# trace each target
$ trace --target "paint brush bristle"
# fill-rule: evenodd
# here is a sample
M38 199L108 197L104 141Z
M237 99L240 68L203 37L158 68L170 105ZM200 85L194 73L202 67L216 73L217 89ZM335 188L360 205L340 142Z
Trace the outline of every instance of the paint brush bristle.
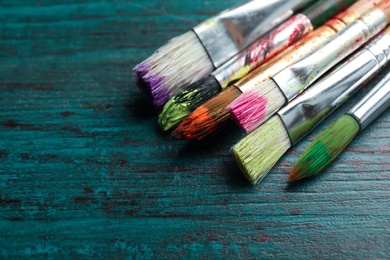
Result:
M238 164L248 180L253 184L260 182L277 162L280 158L291 146L289 136L279 116L273 116L260 127L245 137L232 148L232 151Z
M241 94L240 90L234 87L229 87L211 99L205 102L202 106L198 107L195 111L185 118L183 122L178 126L172 134L172 137L178 139L192 140L195 139L200 140L217 133L230 123L233 120L227 120L230 116L227 107L233 100Z
M286 100L283 94L280 90L276 83L271 79L270 79L260 84L254 89L250 91L244 93L233 102L229 106L229 110L237 122L239 126L247 132L251 132L261 125L281 107L285 104Z
M349 115L345 115L337 121L318 136L307 148L294 166L288 177L288 181L295 181L316 175L328 165L343 151L359 132L360 126L354 117Z
M181 123L186 116L187 116L206 101L217 94L221 88L217 80L212 76L208 76L188 86L181 90L168 100L159 116L158 121L161 128L165 131L167 131L175 127Z
M153 54L143 62L137 65L134 69L138 78L141 78L147 87L146 91L151 93L153 103L157 107L162 107L171 96L183 87L204 77L211 73L214 68L204 48L198 39L194 32L190 31L182 35L174 38L165 45L161 47Z

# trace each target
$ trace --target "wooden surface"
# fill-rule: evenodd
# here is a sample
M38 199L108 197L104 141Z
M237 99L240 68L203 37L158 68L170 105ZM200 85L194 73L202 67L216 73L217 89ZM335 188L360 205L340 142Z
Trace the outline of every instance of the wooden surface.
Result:
M83 0L0 0L0 258L26 257L165 258L251 258L304 259L321 258L330 259L367 258L389 259L390 223L390 111L386 112L358 137L341 157L319 177L293 186L286 185L287 174L310 140L353 105L368 89L362 91L300 143L288 152L260 185L253 187L243 178L228 149L243 135L238 129L203 143L176 142L159 130L156 123L157 114L142 97L132 81L132 68L170 38L180 34L212 15L240 1L211 1L141 0L135 1Z

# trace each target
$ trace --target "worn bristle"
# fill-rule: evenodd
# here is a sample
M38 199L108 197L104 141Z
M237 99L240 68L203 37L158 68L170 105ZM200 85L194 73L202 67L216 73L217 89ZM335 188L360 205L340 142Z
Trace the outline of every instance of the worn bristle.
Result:
M360 129L359 123L351 115L345 115L328 128L317 137L307 148L294 166L288 177L288 181L294 181L313 176L319 173L337 157L353 139L356 136Z
M191 30L183 35L173 38L165 45L160 48L148 58L134 68L137 76L143 79L147 87L146 91L150 92L154 104L158 107L163 106L170 97L183 87L204 77L211 73L213 66L205 50L195 34Z
M274 116L260 127L245 137L232 148L232 151L238 164L246 177L252 184L256 184L261 181L282 156L291 146L289 136L279 116Z
M261 84L255 89L244 93L233 102L229 106L229 110L240 127L244 129L247 133L251 132L257 128L262 124L280 108L284 105L286 101L284 96L274 81L270 79Z
M188 86L181 90L176 94L168 100L159 116L158 121L159 125L163 130L167 131L180 124L186 116L187 116L207 100L217 94L220 90L220 86L217 80L213 76L209 76Z
M183 120L183 121L175 130L171 136L177 139L185 139L189 140L196 139L200 140L204 138L212 135L217 133L221 130L231 122L229 112L226 106L229 104L237 97L241 94L241 91L234 87L230 87L220 93L216 96L206 102Z
M207 136L208 131L214 132L215 126L214 120L210 117L208 115L209 110L203 106L202 106L197 109L184 120L172 133L171 137L180 140L193 140L197 139L200 140Z

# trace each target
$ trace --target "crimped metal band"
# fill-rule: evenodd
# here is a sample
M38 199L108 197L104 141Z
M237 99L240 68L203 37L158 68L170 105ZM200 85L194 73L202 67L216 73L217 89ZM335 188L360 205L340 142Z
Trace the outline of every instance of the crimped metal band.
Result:
M358 121L360 125L362 130L367 127L370 123L390 106L390 71L362 100L361 100L361 101L350 110L348 114L354 117Z
M296 143L327 116L337 108L356 92L366 82L389 62L390 42L390 36L386 34L380 34L363 48L349 58L322 78L309 89L292 101L278 112L288 131L292 144ZM365 114L360 112L359 116Z
M322 46L293 65L277 74L273 78L281 89L287 99L291 100L316 80L328 70L348 55L358 48L365 42L386 27L387 22L384 13L378 9L373 9L366 13L358 20L357 20L338 33Z
M225 62L242 50L249 46L254 41L293 15L294 10L301 8L303 5L314 0L271 0L267 1L261 0L255 0L249 2L229 11L224 12L217 16L212 18L197 26L193 29L203 45L209 56L213 64L216 68L220 66Z
M297 14L287 21L279 26L263 37L257 40L246 49L242 51L212 73L212 74L220 84L222 88L223 88L230 84L235 78L240 78L244 75L236 76L241 73L245 75L268 59L292 44L297 40L301 38L308 33L313 30L311 22L304 14Z

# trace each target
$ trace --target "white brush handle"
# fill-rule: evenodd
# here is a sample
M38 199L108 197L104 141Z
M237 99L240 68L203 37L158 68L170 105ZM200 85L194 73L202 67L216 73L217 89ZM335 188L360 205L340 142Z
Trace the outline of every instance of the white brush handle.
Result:
M390 106L390 71L366 96L347 113L348 114L356 118L360 125L362 130L367 127L370 123Z

